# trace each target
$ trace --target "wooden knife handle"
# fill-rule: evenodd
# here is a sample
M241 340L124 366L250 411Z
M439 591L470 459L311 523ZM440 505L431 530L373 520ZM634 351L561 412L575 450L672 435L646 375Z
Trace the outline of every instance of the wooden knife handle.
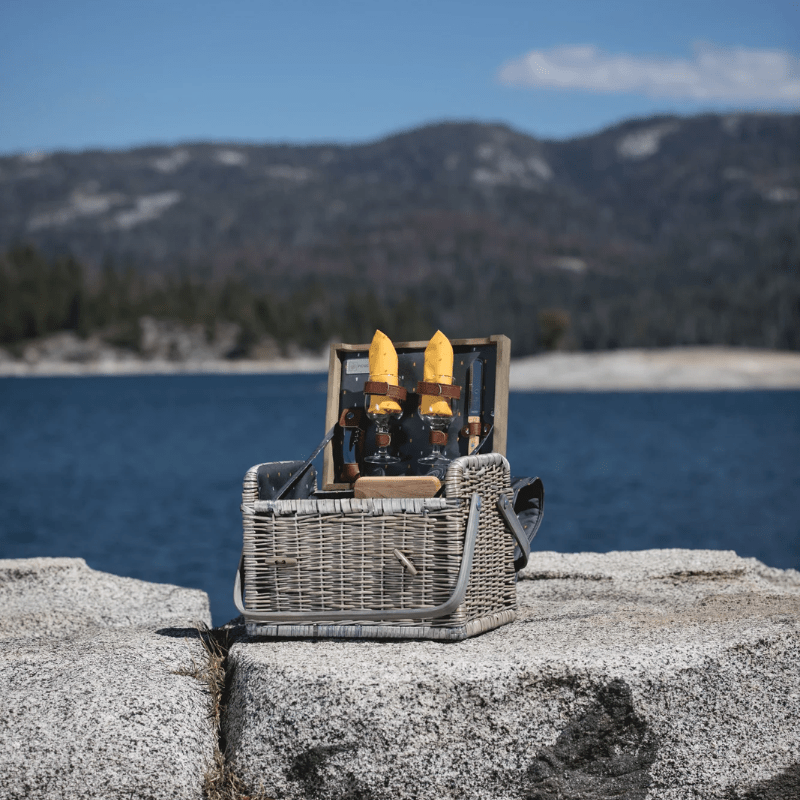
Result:
M369 498L429 498L435 496L441 487L439 479L434 476L398 476L396 477L359 477L354 484L354 497L358 499Z

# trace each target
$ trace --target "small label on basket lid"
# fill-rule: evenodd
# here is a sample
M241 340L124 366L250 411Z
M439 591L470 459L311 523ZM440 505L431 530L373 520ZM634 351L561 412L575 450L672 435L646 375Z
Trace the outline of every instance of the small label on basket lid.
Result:
M355 374L369 374L369 357L365 358L352 358L345 361L345 372L350 375Z

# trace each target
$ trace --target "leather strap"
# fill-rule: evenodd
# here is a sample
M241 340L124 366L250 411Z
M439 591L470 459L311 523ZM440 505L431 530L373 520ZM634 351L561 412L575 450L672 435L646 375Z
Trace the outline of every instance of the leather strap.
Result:
M467 422L469 423L461 428L460 435L466 437L479 437L483 430L483 424L479 421L475 422Z
M429 443L433 445L446 445L448 442L448 438L447 434L443 431L435 430L431 430L429 434Z
M385 382L367 381L364 385L364 394L385 396L395 400L405 401L407 397L407 392L405 388Z
M493 423L489 426L485 436L469 454L470 455L474 455L480 453L480 452L488 440L493 430Z
M461 387L456 385L419 381L416 386L416 393L420 395L426 395L441 396L450 399L459 399L461 395Z
M341 476L344 482L353 483L360 475L360 469L358 463L346 463L342 465Z
M361 427L364 415L364 408L355 407L353 408L346 408L342 410L338 424L344 429L353 429Z

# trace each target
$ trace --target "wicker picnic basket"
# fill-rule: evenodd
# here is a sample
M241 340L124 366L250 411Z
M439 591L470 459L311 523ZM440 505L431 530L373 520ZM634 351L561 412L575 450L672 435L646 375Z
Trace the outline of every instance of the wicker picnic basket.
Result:
M539 479L525 479L512 485L508 460L498 452L459 456L450 461L439 497L356 497L340 483L316 488L316 475L306 462L274 462L255 465L245 475L242 498L243 547L233 595L251 636L312 637L460 640L514 621L516 608L516 572L527 560L531 540L543 517L543 490ZM289 492L278 488L295 474L299 476ZM524 509L522 523L516 514Z

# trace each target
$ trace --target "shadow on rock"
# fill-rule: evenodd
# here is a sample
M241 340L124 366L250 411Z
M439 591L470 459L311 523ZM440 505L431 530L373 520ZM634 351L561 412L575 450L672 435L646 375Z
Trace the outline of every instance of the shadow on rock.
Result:
M787 800L787 798L800 798L800 763L790 766L777 775L741 791L732 790L728 795L728 800Z
M155 631L157 635L173 638L181 638L196 639L201 638L201 630L196 627L169 627L165 628L162 628Z
M651 780L649 771L656 757L656 743L649 732L647 723L634 712L630 689L622 680L615 680L598 691L596 702L584 713L566 726L553 746L540 750L527 770L523 797L530 800L644 800Z
M287 773L287 777L291 780L299 783L303 786L305 798L316 798L324 795L325 779L323 771L330 756L353 749L351 745L331 745L311 748L295 757L290 768ZM349 786L336 796L336 800L367 800L370 796L361 786L354 775L350 775Z

